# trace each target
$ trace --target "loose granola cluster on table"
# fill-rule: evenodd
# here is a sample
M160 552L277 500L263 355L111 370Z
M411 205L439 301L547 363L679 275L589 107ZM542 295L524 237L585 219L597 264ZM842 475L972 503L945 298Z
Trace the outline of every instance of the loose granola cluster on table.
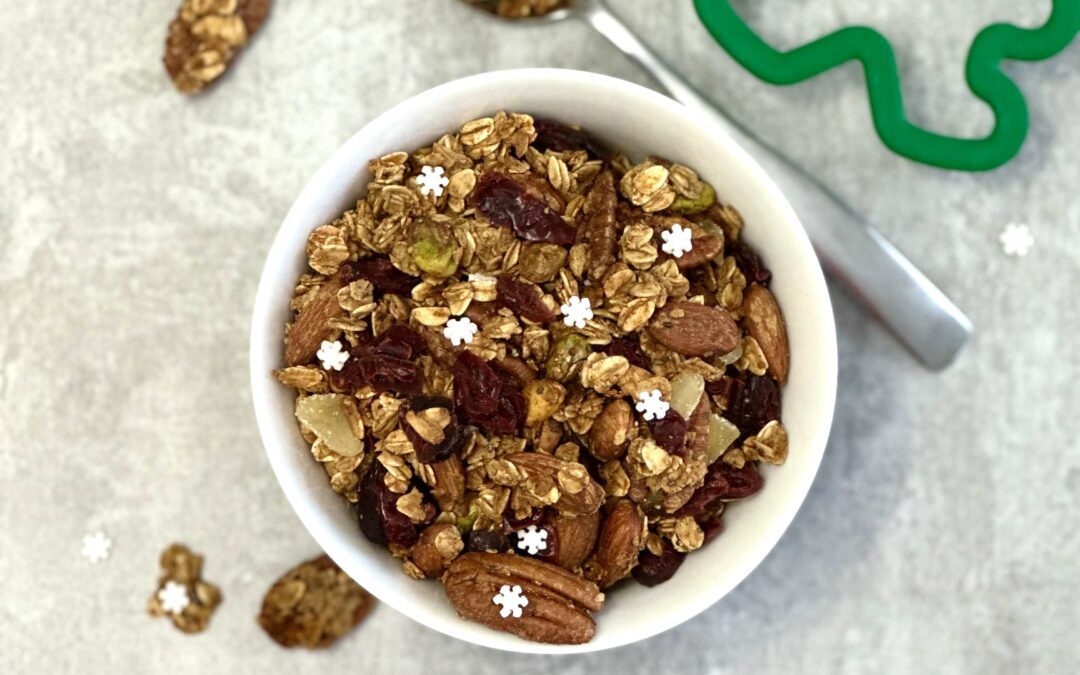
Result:
M480 8L505 18L517 19L541 16L560 9L568 8L573 4L571 0L465 0Z
M332 488L353 502L362 534L400 558L407 575L442 579L448 598L463 617L534 640L574 644L591 639L604 590L628 577L651 587L673 576L685 556L720 534L725 504L761 489L760 462L783 463L788 439L780 420L780 386L788 378L788 345L782 314L768 288L772 274L740 237L742 220L692 169L654 156L636 164L607 150L578 128L503 112L472 122L413 153L398 152L370 161L371 183L354 208L310 233L306 254L312 271L298 280L279 381L297 390L296 412L301 432L328 474Z

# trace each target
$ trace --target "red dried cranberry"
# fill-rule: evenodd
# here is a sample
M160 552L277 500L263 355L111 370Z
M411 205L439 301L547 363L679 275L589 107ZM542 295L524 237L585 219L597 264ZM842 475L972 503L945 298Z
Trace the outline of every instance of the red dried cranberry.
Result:
M721 501L745 498L759 491L763 484L763 479L753 464L746 464L741 470L732 467L722 460L713 462L709 468L702 486L696 490L691 498L677 513L678 517L686 516L701 517Z
M486 220L495 225L510 227L517 238L528 241L572 245L576 237L576 231L541 200L527 193L525 187L509 176L495 172L488 172L481 177L472 195L473 206Z
M517 389L513 383L503 380L500 392L500 397L495 412L489 416L479 420L472 420L473 423L490 433L506 435L516 434L520 429L525 418L526 406L523 394Z
M655 555L647 550L643 550L639 556L638 565L633 568L632 575L635 580L648 587L656 586L670 579L682 564L685 554L676 551L666 540L662 540L663 550L659 556Z
M468 537L467 550L470 552L494 552L501 553L506 552L509 548L509 539L503 533L491 531L481 530L471 532Z
M453 414L453 403L447 398L421 395L414 397L410 403L409 410L416 412L433 408L445 408L451 413L451 421L444 430L444 439L438 444L430 443L418 434L406 420L407 411L403 409L399 414L402 429L412 444L418 460L423 463L428 464L440 462L450 457L465 445L474 430L472 426L460 426Z
M588 134L582 130L553 120L538 120L533 124L538 136L532 145L542 152L549 149L558 152L564 152L582 149L599 158L607 158L610 153L607 149Z
M545 520L547 514L544 508L534 508L529 515L524 518L514 518L512 509L508 505L503 517L504 531L508 534L527 527L530 525L538 525Z
M502 385L502 381L486 361L468 351L463 351L458 354L453 373L453 382L455 410L462 413L465 419L473 420L494 412L497 407Z
M736 378L724 377L720 379L727 401L727 407L723 415L739 428L743 438L756 434L768 422L779 419L781 399L780 386L770 377L745 373Z
M358 499L354 508L361 532L372 542L381 545L391 544L408 548L417 542L419 535L419 528L406 516L397 510L396 503L398 496L387 488L384 481L385 469L381 464L375 463L361 482L357 492Z
M767 287L771 279L771 272L764 264L758 255L748 246L740 241L727 242L727 250L735 259L736 265L746 278L749 283L758 283Z
M647 370L651 370L649 359L642 350L637 340L627 337L613 338L606 350L610 356L622 356L626 358L631 365L637 366Z
M403 272L395 267L387 256L372 256L357 261L342 263L340 270L341 278L346 284L359 279L368 280L377 291L409 297L414 286L419 283L419 279Z
M723 510L718 510L717 512L699 521L699 525L703 531L704 535L703 545L708 543L721 534L723 530L723 522L722 520Z
M655 419L648 422L654 441L662 448L668 452L684 458L686 454L686 440L687 422L676 410L669 410L663 419Z
M552 309L542 301L543 293L537 286L511 278L507 274L497 277L496 287L498 304L531 321L539 323L549 323L555 321L557 317Z
M418 334L406 325L399 323L395 323L390 326L374 340L369 349L369 353L388 356L411 361L423 354L426 349L426 341Z
M419 366L411 361L390 356L380 355L370 355L358 359L358 367L364 381L377 393L390 392L407 395L420 393L423 388L423 375Z

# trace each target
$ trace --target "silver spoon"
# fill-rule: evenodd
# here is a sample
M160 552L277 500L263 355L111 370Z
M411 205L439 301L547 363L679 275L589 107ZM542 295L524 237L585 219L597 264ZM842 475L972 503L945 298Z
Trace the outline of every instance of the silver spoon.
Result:
M570 18L581 18L654 77L670 96L720 128L747 150L776 182L798 214L826 271L893 334L897 339L929 368L942 370L952 362L972 335L973 327L969 319L919 269L838 196L832 190L745 127L728 117L649 48L600 0L576 0L571 7L526 20L538 24Z

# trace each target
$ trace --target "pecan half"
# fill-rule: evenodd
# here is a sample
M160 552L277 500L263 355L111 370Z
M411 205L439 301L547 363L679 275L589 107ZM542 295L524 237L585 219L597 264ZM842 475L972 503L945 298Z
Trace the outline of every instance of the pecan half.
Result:
M751 335L759 344L768 364L768 372L782 384L786 382L789 369L789 348L785 322L774 296L766 287L754 283L744 292L743 310L747 327Z
M666 347L684 356L700 357L725 354L733 350L739 344L740 332L735 322L727 312L718 308L705 306L687 301L678 301L669 303L655 314L648 327L649 334Z
M596 583L601 588L607 588L629 575L636 563L640 552L644 546L647 532L647 519L639 507L628 499L620 499L615 504L604 522L596 552L585 566L586 577Z
M455 559L442 579L448 598L460 616L498 630L511 633L528 640L556 644L581 644L589 641L595 633L595 622L588 612L600 610L605 597L594 583L550 563L513 554L484 552L464 554ZM520 617L510 613L502 617L503 608L495 600L505 586L513 589L520 588L520 595L527 603L520 607Z
M604 171L597 176L587 196L584 208L588 218L585 227L585 237L588 245L589 263L588 268L590 279L601 279L610 265L615 262L616 228L616 214L617 194L613 174L609 171Z
M343 315L344 311L337 300L337 293L343 285L339 278L334 277L330 279L316 292L316 296L300 312L293 323L286 340L285 359L287 367L306 364L313 358L320 347L321 342L334 335L334 329L328 326L329 320Z

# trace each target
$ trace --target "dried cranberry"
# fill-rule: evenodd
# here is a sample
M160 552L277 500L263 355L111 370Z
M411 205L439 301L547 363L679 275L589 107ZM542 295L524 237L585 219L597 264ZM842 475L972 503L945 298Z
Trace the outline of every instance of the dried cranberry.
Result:
M532 145L542 152L549 149L558 152L564 152L582 149L599 158L605 158L609 156L610 152L587 133L580 129L552 120L538 120L533 124L538 136Z
M722 520L723 510L718 510L717 512L699 521L699 525L703 531L704 537L703 545L708 543L721 534L723 530L723 522Z
M509 540L507 536L499 532L481 530L471 532L468 537L467 548L469 552L496 552L500 553L505 552L510 548Z
M369 353L394 357L411 361L423 354L426 349L426 341L418 334L406 325L399 323L395 323L390 326L374 340L369 349Z
M656 586L670 579L682 564L685 554L676 551L667 540L663 540L663 549L660 555L655 555L647 550L643 550L638 559L638 565L633 568L632 575L635 580L648 587Z
M669 410L664 418L652 420L648 423L655 442L662 448L670 453L682 457L686 456L686 440L687 422L676 410Z
M763 479L753 464L746 464L742 469L737 469L722 461L714 461L707 473L703 485L695 491L690 500L677 512L678 517L686 516L701 517L723 500L740 499L751 495L760 490L763 484Z
M455 410L465 413L463 418L473 420L494 412L497 407L503 382L486 361L468 351L463 351L458 354L453 373L453 382Z
M358 367L363 379L376 393L391 392L402 394L419 394L423 388L423 374L420 368L416 363L400 358L382 355L370 355L358 359Z
M572 245L576 237L576 231L541 200L529 194L523 185L509 176L495 172L488 172L481 177L472 195L473 206L488 221L495 225L510 227L517 238L528 241Z
M490 433L508 435L516 434L520 429L526 413L526 404L523 394L511 383L504 380L501 388L501 392L497 407L494 413L480 420L472 419L473 423Z
M361 278L369 281L377 291L409 297L414 286L419 283L419 279L403 272L395 267L388 257L382 256L372 256L357 261L342 263L340 270L341 278L346 284Z
M767 287L771 279L771 272L764 264L758 255L748 246L740 241L736 241L727 243L727 250L735 259L736 265L746 278L749 283L758 283Z
M780 387L771 377L754 375L746 373L737 378L723 377L721 381L726 391L727 407L723 415L739 428L743 438L756 434L764 425L773 420L779 419L780 409Z
M398 496L390 491L385 484L384 479L386 471L381 464L375 463L360 484L357 494L358 498L354 508L361 532L372 542L381 545L391 544L408 548L417 542L419 535L419 528L406 516L397 510L396 503Z
M637 340L627 337L613 338L606 350L610 356L622 356L626 358L631 365L637 366L647 370L651 370L649 359L642 350Z
M526 528L531 525L538 525L545 520L547 513L544 508L534 508L529 515L523 518L514 518L512 510L509 505L503 515L504 531L509 534L518 530Z
M539 287L532 284L513 279L506 275L497 277L496 287L498 304L531 321L539 323L549 323L555 321L557 317L552 309L547 306L542 300L543 294Z

